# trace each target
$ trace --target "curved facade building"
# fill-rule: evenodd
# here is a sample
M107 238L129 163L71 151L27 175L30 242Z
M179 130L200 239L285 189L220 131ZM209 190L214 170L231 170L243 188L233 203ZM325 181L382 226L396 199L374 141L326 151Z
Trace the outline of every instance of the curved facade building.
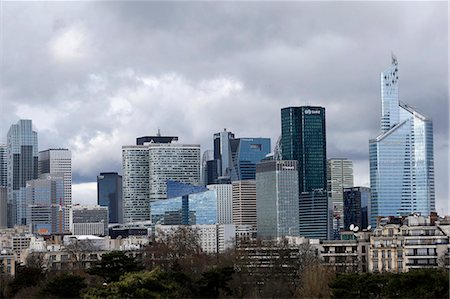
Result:
M377 216L396 216L407 215L413 212L417 212L426 215L435 210L434 168L433 147L433 126L431 120L411 107L399 101L398 92L398 61L393 57L391 66L381 73L381 95L382 101L381 134L369 141L370 163L370 175L372 195L371 209L372 213L371 222L372 227L376 225Z

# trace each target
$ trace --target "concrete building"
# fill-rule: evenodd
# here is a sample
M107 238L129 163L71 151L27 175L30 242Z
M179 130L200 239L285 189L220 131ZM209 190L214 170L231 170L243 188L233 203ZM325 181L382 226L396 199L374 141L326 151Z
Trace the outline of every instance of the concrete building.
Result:
M353 177L353 163L351 160L339 158L328 159L327 176L327 189L329 193L330 204L331 204L333 211L333 237L337 240L339 237L339 231L344 228L344 204L343 189L352 187L354 186Z
M71 151L67 149L57 148L59 149L50 149L39 152L38 169L39 175L48 174L57 175L62 176L64 185L63 190L63 195L62 208L64 212L64 226L63 230L66 232L69 232L69 216L70 210L72 203L72 174Z
M108 208L99 206L85 206L73 205L70 216L71 232L75 235L91 235L104 236L108 235Z
M233 209L232 200L232 184L213 184L207 186L207 188L216 192L217 202L217 223L222 224L233 224L232 213L232 207Z
M27 208L25 190L27 181L38 178L38 140L37 133L32 130L32 120L20 120L17 124L11 125L7 135L7 171L8 205L9 209L8 218L8 227L12 227L17 224L20 225L26 225L26 212Z
M265 161L257 164L256 171L256 196L257 218L257 225L258 237L266 239L275 239L287 236L298 236L299 232L298 173L296 160L281 160L279 161L273 160L271 161Z
M232 218L233 222L236 226L245 225L250 225L256 228L257 224L256 199L256 180L246 180L244 181L236 181L232 183Z

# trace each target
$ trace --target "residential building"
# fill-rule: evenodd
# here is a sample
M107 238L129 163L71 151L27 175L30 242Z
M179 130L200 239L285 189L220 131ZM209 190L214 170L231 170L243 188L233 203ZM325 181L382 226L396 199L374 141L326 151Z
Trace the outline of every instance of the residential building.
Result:
M321 107L305 106L300 107L289 107L281 109L281 126L282 132L280 141L282 160L294 160L298 161L299 197L299 232L300 236L316 239L326 239L329 237L330 223L330 218L328 201L327 196L327 174L326 139L325 112L325 108Z
M237 226L246 225L250 225L256 228L257 224L256 199L256 180L245 180L243 181L236 181L232 183L232 217L233 223Z
M122 188L122 177L116 172L101 172L97 177L97 204L101 206L108 207L109 217L109 223L123 223L123 211Z
M32 130L32 120L19 120L17 124L11 125L7 135L7 173L8 203L9 209L8 218L8 228L18 224L26 224L26 199L25 193L26 181L38 178L38 140L37 133Z
M348 230L351 224L362 229L367 228L370 224L370 188L364 187L354 187L352 188L344 188L344 228Z
M393 55L391 64L381 75L381 132L377 137L369 141L370 157L370 179L372 199L371 204L371 225L375 226L377 217L384 216L404 216L414 212L428 215L435 210L435 192L433 146L433 127L432 120L419 112L414 108L399 100L398 87L399 73L397 60Z
M70 210L72 203L72 180L71 151L67 149L60 148L56 149L50 149L43 151L39 151L38 170L39 175L47 174L58 175L62 176L64 185L63 190L63 197L62 206L64 213L64 226L63 230L66 232L69 232L69 216Z
M287 236L299 236L299 214L298 173L296 160L273 160L262 162L256 166L256 193L257 227L258 237L266 239L275 239Z
M339 231L344 228L344 206L343 189L353 187L353 163L351 160L339 158L331 158L333 159L328 159L327 180L330 204L332 205L333 213L332 222L333 220L333 235L334 239L339 239Z
M70 216L71 232L75 235L91 235L104 236L108 235L108 208L99 206L85 206L73 205Z
M60 234L64 233L65 215L65 205L63 204L64 196L64 177L60 174L50 174L48 173L41 175L39 179L27 181L26 188L27 216L27 224L33 234L45 235Z
M233 207L232 200L232 184L213 184L207 186L207 188L216 192L217 202L217 222L220 224L233 224L232 215L232 211Z

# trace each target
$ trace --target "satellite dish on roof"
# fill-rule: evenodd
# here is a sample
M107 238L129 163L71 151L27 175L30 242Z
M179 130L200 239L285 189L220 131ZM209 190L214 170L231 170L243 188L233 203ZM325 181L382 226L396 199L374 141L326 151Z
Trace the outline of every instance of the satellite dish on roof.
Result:
M353 225L355 224L351 224L349 227L349 229L353 231L355 226Z
M359 227L357 226L355 226L353 230L355 232L359 231Z

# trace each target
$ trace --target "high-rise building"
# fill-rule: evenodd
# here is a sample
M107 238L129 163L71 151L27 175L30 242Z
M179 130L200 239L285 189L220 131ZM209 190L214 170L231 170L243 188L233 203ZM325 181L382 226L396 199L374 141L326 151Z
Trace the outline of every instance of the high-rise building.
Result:
M70 221L71 227L70 231L75 235L91 235L108 236L108 207L92 206L84 206L74 205L71 210L70 215Z
M101 206L108 207L109 215L109 223L123 223L123 212L122 189L122 177L116 172L102 172L97 177L97 204Z
M0 145L0 187L7 187L7 146L5 145Z
M5 187L0 186L0 229L8 227L7 226L7 188Z
M217 164L215 160L214 159L214 151L212 150L207 150L203 153L202 158L202 165L201 163L202 169L202 177L201 179L203 187L208 185L213 184L216 182L217 172Z
M220 224L229 224L233 223L232 214L232 207L233 209L232 200L232 184L213 184L206 187L211 190L215 190L217 199L217 222Z
M262 162L256 166L256 196L257 218L257 227L258 237L269 239L274 239L289 236L298 236L299 232L298 173L296 160L274 160Z
M326 141L325 108L321 107L304 106L302 107L289 107L281 109L281 125L282 131L280 145L283 160L294 160L298 161L299 196L299 234L306 237L323 239L327 237L330 224L329 221L329 210L327 198L327 174Z
M196 144L159 143L148 143L149 163L149 180L150 184L149 188L150 196L150 201L154 201L163 199L167 199L167 181L170 180L182 183L188 183L194 185L200 185L200 145Z
M329 198L330 199L333 211L332 210L333 216L333 234L336 239L338 239L340 229L344 228L343 195L343 189L353 187L353 163L351 160L338 158L328 159L328 164L327 175Z
M271 151L271 143L270 138L238 138L231 141L232 156L233 164L233 168L236 173L234 176L236 180L254 180L256 177L256 167L257 163L261 162Z
M64 191L64 179L62 174L50 174L49 173L41 175L39 179L27 181L26 186L27 216L27 223L32 233L44 235L57 234L62 234L64 231L65 220Z
M417 212L423 215L428 215L435 210L434 160L433 155L433 127L431 119L425 116L403 102L399 101L398 88L398 60L393 56L391 65L381 74L381 97L382 103L381 132L376 138L369 140L370 158L370 176L372 200L371 205L371 225L375 227L378 216L392 216L407 215L413 212Z
M134 146L122 146L123 184L123 223L130 223L138 221L150 221L150 203L149 180L149 159L148 146L142 145L138 145Z
M343 197L344 195L344 227L347 231L352 223L362 229L364 229L368 227L370 219L370 201L371 199L370 188L364 187L354 187L350 188L344 188Z
M68 232L70 228L69 217L70 210L72 203L72 174L71 151L67 149L58 148L60 149L50 149L39 152L38 169L39 175L48 174L59 175L63 177L64 189L63 201L64 219L64 231Z
M32 130L32 120L20 120L17 124L11 125L7 135L7 165L8 163L7 171L8 205L9 209L8 218L8 226L11 227L17 224L26 224L26 212L27 208L26 201L26 194L25 190L27 181L38 178L38 140L37 133Z
M256 228L257 223L256 208L256 180L245 180L243 181L234 181L232 184L232 216L233 224L238 226L243 225L250 225Z
M217 165L217 175L216 180L226 180L230 181L232 175L234 171L233 166L234 168L232 157L231 144L230 140L233 140L235 137L234 133L226 131L224 128L224 131L217 133L213 134L214 154L214 159Z

